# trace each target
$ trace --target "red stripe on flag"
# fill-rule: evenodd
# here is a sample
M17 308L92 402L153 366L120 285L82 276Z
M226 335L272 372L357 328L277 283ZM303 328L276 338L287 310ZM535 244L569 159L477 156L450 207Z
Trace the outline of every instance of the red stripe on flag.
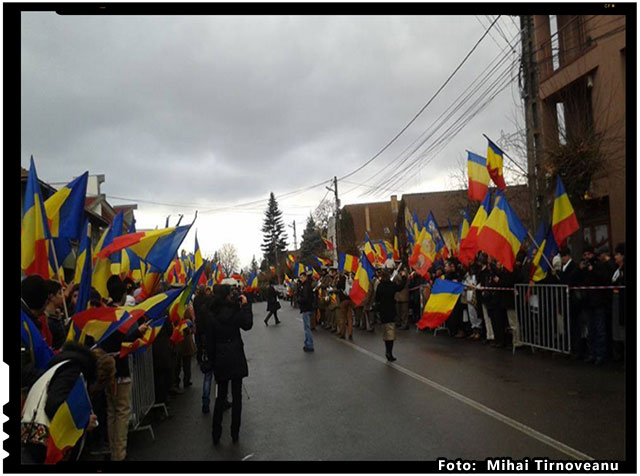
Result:
M367 294L367 290L366 290L360 286L359 281L354 281L349 296L354 303L359 306L365 298Z
M510 243L499 233L490 227L484 226L481 234L478 238L478 247L497 260L509 271L512 272L515 259Z
M421 319L417 324L418 329L423 329L426 327L432 328L436 328L446 321L452 313L453 309L447 313L433 313L435 312L424 313Z
M477 182L469 178L468 184L468 193L470 200L483 201L485 197L488 190L488 185L484 184L481 182Z
M575 213L574 213L552 226L553 233L556 243L561 243L569 236L579 229L579 225Z

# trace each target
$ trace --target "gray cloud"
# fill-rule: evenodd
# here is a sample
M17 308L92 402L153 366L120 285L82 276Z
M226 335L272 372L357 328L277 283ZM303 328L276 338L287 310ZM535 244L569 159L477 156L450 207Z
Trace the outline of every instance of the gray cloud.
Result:
M107 194L164 202L216 204L262 199L271 190L281 193L345 174L372 156L421 108L485 30L473 16L445 17L410 16L316 17L175 17L59 16L52 13L22 13L22 165L28 167L28 158L33 153L42 179L61 182L84 171L107 174ZM481 132L498 135L501 129L509 130L514 101L508 89L420 173L422 177L447 179L451 166L466 147L482 152L486 146ZM488 37L429 109L385 155L351 179L359 183L387 164L427 127L500 50ZM324 190L297 199L297 204L320 199Z

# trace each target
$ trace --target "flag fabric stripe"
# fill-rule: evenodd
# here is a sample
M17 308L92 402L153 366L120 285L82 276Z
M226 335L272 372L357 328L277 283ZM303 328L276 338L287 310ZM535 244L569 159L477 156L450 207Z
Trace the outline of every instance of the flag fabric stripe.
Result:
M473 200L482 201L486 194L490 180L486 159L478 155L468 151L468 177L469 185L468 194L470 199Z
M34 161L31 156L30 168L25 192L21 233L21 267L26 275L39 275L45 279L50 279L49 253L47 240L50 238L50 234L41 192Z
M515 257L520 248L521 243L527 235L526 229L509 205L505 196L499 192L494 207L485 224L478 236L478 247L501 262L506 269L513 272L513 265L515 261Z
M501 149L490 140L488 140L487 157L487 168L491 178L500 190L504 190L506 186L503 175L503 153Z
M91 405L82 376L80 376L66 399L58 409L52 419L49 426L49 439L45 461L46 464L54 464L62 458L65 450L74 446L80 438L88 425L91 412Z
M425 306L421 320L416 326L420 329L427 327L433 328L437 327L445 321L450 315L464 289L463 285L459 283L438 278L435 282L429 298Z
M559 176L558 176L552 216L552 228L556 243L561 246L565 239L579 229L579 224L574 210L571 204L565 188Z
M461 241L460 248L459 259L463 264L468 265L476 256L478 249L478 244L477 239L478 235L484 226L491 210L491 193L488 191L481 205L478 209L465 238Z
M86 191L88 179L88 171L87 171L56 192L44 202L46 212L49 222L51 237L63 237L76 240L81 238L83 222Z

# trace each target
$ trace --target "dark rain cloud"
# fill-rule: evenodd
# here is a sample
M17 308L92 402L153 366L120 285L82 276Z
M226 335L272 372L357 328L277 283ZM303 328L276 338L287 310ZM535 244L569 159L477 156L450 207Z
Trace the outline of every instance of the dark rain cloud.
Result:
M273 16L218 17L126 16L84 17L31 12L22 14L21 161L24 167L33 153L41 178L55 183L87 171L106 174L104 189L108 195L168 203L201 204L200 210L222 204L265 198L270 190L282 193L345 174L372 156L416 114L485 31L474 16L442 17L414 16L313 17ZM423 182L442 188L466 148L482 153L486 147L482 132L497 136L501 130L513 130L514 98L510 89L501 95L421 171L397 186L400 192ZM418 137L500 51L494 40L487 37L454 79L412 127L374 163L349 179L360 184L384 167L378 178L392 175L397 168L390 162ZM286 202L291 206L318 202L325 189ZM347 195L342 203L361 199L359 190ZM353 187L342 183L343 192ZM506 30L511 20L501 22Z

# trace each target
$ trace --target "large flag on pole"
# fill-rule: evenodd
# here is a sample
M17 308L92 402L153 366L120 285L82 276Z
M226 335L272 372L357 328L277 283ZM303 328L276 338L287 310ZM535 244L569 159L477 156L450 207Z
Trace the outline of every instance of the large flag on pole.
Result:
M418 329L424 329L425 327L436 328L448 319L465 287L460 283L455 282L442 279L436 279L428 300L425 306L422 318L417 324Z
M478 236L478 247L497 260L502 263L507 270L512 271L516 256L521 246L521 244L527 235L527 230L508 203L506 198L502 192L498 192L494 206L484 226Z
M45 279L50 279L49 253L48 242L50 235L47 218L33 157L31 157L30 168L25 192L21 233L21 267L25 275L39 275Z
M471 152L467 151L468 155L467 166L468 164L468 194L470 199L473 200L482 201L487 193L488 187L490 180L489 172L487 166L487 159Z
M558 176L553 208L552 221L552 228L556 243L561 246L567 237L579 229L579 226L575 212L571 204L565 188L559 176Z
M85 223L83 236L79 247L75 273L74 282L79 285L78 294L75 309L75 313L83 311L87 309L90 296L92 276L91 236L91 227L88 218Z
M493 181L500 190L504 190L506 186L503 175L503 151L498 146L488 139L487 160L487 168L490 176Z
M436 246L431 235L426 228L422 228L416 239L412 254L409 258L408 265L419 274L424 277L428 276L428 271L436 257Z
M359 261L357 257L349 254L340 253L338 265L338 271L343 272L343 271L352 272L356 272L358 265Z
M429 215L426 220L424 226L428 232L431 236L436 246L436 253L441 253L443 258L447 258L449 255L449 251L446 244L443 236L432 212L430 211Z
M491 211L491 190L489 190L486 195L482 203L478 209L469 229L467 236L461 241L459 259L463 264L468 265L473 261L478 251L478 245L477 238L485 223Z
M90 401L82 375L80 375L65 400L56 411L50 422L48 430L49 436L45 460L44 464L54 464L63 459L65 451L74 447L83 434L88 425L92 411Z
M361 256L355 275L352 287L350 291L349 296L356 306L360 305L367 295L370 288L373 284L373 280L375 275L375 272L373 267L365 256Z
M541 222L535 237L538 248L535 253L531 262L530 277L535 283L545 278L549 269L549 263L554 255L558 252L558 247L555 241L551 228L545 223ZM535 243L533 246L535 251Z

